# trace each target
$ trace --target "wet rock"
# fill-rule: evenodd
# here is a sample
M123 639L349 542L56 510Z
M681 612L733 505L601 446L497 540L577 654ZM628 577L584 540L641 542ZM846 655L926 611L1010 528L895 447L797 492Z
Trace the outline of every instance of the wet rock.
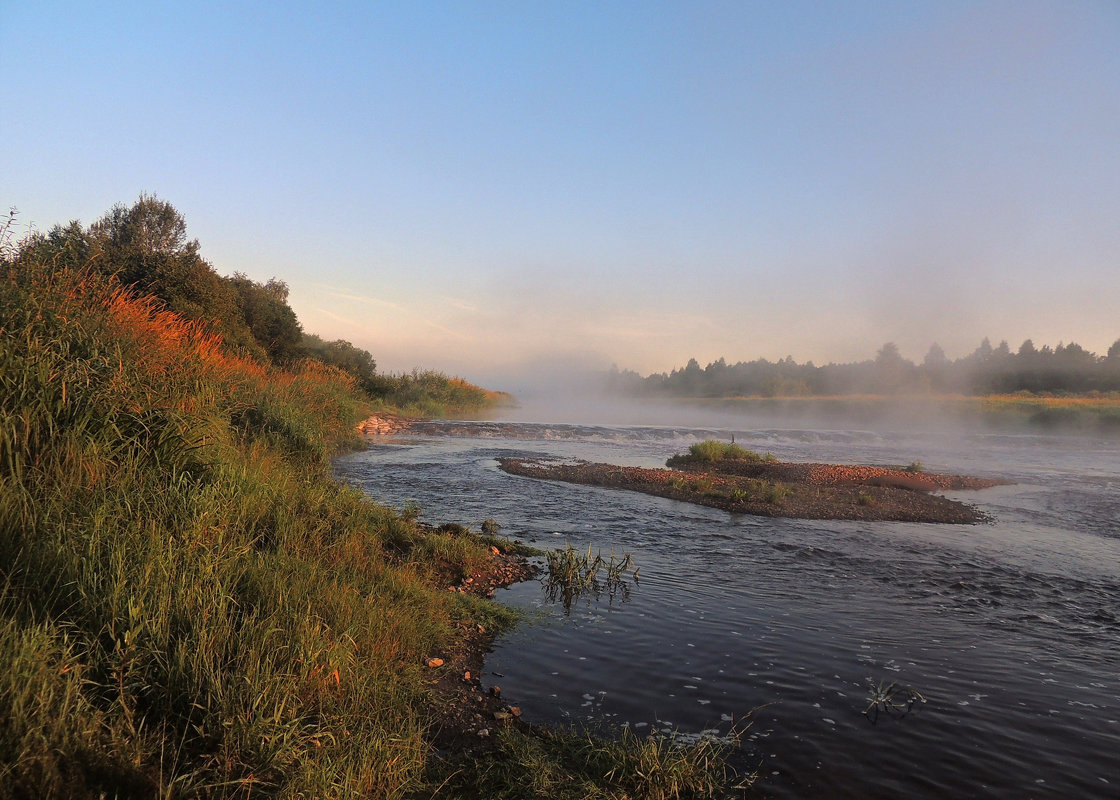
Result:
M407 418L389 414L371 415L357 426L357 433L366 436L381 436L394 434L411 427L413 421Z
M428 660L427 665L430 668L436 668L441 667L444 663L444 659L436 657Z

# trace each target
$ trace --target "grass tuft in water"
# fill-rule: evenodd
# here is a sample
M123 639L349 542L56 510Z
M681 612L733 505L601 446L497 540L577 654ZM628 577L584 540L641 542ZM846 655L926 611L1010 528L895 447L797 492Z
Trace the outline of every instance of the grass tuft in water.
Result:
M871 685L869 703L867 707L862 713L873 724L877 721L880 713L896 713L903 715L910 713L916 706L927 703L926 698L913 688L900 686L896 683L883 680Z
M547 573L544 582L550 598L554 602L561 599L566 612L570 613L572 605L580 596L598 597L605 592L612 601L617 596L626 601L630 593L630 581L637 582L638 571L629 552L617 559L613 548L606 560L599 550L593 556L590 544L585 552L569 544L565 549L548 551L546 555ZM631 572L629 581L626 576L627 572Z

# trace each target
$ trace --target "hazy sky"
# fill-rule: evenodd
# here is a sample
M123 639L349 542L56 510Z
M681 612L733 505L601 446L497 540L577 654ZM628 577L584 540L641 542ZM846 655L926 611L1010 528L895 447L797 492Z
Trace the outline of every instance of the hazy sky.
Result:
M869 358L887 340L918 361L934 340L953 358L972 351L983 337L1054 344L1072 340L1101 354L1120 334L1120 4L1117 0L976 2L448 2L444 3L0 2L0 202L40 229L76 218L87 224L145 191L175 204L217 271L285 280L304 329L367 347L385 370L430 366L492 383L516 369L542 370L568 364L617 365L647 372L724 357L841 361Z

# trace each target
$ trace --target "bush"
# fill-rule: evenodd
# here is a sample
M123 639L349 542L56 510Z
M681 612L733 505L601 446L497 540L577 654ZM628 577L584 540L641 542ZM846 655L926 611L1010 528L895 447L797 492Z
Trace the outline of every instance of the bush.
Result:
M745 449L734 443L725 443L714 440L706 440L689 446L689 455L695 460L706 462L715 462L726 459L756 462L764 460L762 456L753 451Z

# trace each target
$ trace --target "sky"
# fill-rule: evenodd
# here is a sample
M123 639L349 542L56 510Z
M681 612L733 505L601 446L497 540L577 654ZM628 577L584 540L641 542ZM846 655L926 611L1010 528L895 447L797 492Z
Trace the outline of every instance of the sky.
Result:
M0 207L17 209L21 233L77 219L86 224L148 192L175 205L217 272L283 280L305 330L368 348L383 371L434 368L501 388L532 376L617 366L646 373L709 361L793 358L818 364L868 359L888 340L916 361L937 341L951 358L972 352L983 338L1050 345L1072 341L1103 355L1120 330L1120 0L877 2L294 2L0 2Z

